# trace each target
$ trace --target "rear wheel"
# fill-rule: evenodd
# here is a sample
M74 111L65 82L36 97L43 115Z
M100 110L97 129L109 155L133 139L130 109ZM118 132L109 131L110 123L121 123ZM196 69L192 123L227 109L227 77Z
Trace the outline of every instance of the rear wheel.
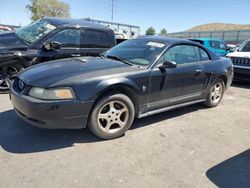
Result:
M93 133L98 137L102 138L103 139L111 139L116 138L121 136L128 130L131 125L133 121L135 112L134 111L134 106L132 102L126 95L120 94L116 94L112 95L109 95L105 96L98 101L93 108L93 109L90 115L89 120L88 126L92 133Z
M8 91L11 84L17 75L19 71L20 71L25 68L24 67L24 66L17 64L15 65L7 65L0 67L0 93L4 93Z
M218 105L221 101L223 97L225 89L225 85L223 80L221 79L217 79L213 85L211 86L208 97L207 101L203 104L207 105L209 107L214 107L218 106Z

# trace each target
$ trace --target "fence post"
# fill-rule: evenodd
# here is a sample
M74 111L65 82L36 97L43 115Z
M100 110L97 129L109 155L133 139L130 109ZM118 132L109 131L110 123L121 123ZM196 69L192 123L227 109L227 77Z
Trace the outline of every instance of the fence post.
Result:
M239 39L239 35L240 31L237 32L236 44L237 46Z

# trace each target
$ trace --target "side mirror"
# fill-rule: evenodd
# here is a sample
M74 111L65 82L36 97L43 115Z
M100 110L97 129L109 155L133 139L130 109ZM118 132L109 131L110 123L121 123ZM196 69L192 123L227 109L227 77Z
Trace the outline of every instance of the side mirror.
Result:
M176 68L177 66L176 62L172 61L166 61L162 63L157 66L160 70L165 70L167 68Z
M43 44L43 47L47 50L57 50L61 48L61 43L54 41L50 41L52 42L47 42Z

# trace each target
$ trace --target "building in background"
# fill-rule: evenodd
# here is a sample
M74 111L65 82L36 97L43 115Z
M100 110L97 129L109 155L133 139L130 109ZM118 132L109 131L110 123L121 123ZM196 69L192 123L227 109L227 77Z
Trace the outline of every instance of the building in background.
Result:
M20 26L11 25L1 24L0 24L0 32L5 31L9 31L14 30Z
M138 26L126 24L114 22L100 20L88 18L83 18L83 20L98 23L104 25L114 30L115 34L117 39L132 39L138 37L140 32L140 27Z

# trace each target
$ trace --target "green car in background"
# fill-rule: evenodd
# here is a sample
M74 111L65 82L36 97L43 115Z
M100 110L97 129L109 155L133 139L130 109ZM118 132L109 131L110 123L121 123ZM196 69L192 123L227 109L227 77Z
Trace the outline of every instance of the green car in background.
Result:
M229 48L228 48L226 43L222 40L210 38L197 38L193 39L188 39L195 42L197 42L203 45L210 50L217 54L218 56L225 57L229 51Z

